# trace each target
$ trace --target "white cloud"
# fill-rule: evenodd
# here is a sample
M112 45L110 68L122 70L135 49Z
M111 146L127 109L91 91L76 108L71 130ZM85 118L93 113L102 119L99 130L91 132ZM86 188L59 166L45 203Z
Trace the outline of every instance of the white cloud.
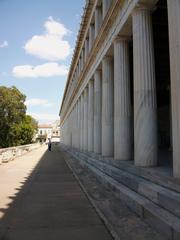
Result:
M45 59L51 61L63 60L67 58L71 52L71 48L69 42L63 39L70 31L61 23L56 21L51 17L49 17L47 21L44 23L45 31L46 32L41 35L35 35L29 40L27 42L24 47L25 50L28 54L33 55L42 59Z
M2 42L4 43L0 43L0 48L4 48L8 46L8 42L6 41Z
M29 99L25 101L25 103L27 107L32 106L37 106L50 107L54 105L54 104L45 99L33 98L31 99Z
M59 115L54 114L40 113L39 114L37 113L28 112L28 114L32 116L34 118L40 123L50 123L55 121L60 118L57 116Z
M68 67L64 65L61 65L57 63L45 63L45 64L34 66L29 65L25 65L15 66L12 71L13 76L20 78L32 78L45 77L62 76L67 75L68 71Z

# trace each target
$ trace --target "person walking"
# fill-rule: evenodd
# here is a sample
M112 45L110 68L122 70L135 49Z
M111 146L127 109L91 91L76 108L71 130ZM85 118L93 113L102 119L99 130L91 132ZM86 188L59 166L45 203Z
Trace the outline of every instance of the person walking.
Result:
M48 146L48 150L51 151L51 139L49 139Z

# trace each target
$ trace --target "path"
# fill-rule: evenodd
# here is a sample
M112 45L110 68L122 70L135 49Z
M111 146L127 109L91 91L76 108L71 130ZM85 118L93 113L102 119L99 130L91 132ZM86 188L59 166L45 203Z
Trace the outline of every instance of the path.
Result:
M112 238L79 185L72 173L65 162L60 152L56 151L48 152L45 146L27 154L7 164L0 165L0 240L59 240L110 240Z

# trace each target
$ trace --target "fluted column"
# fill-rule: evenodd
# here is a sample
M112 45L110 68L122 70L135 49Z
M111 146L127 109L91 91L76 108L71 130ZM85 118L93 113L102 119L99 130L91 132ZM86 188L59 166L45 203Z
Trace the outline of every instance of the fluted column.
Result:
M102 0L102 10L103 20L106 15L109 8L111 4L112 0Z
M80 149L83 150L83 146L84 132L84 98L83 94L81 94L80 101Z
M75 147L78 148L78 104L76 101L75 110L75 136L76 134L75 141Z
M168 12L169 32L170 54L170 58L171 80L171 100L172 104L171 108L172 112L172 129L173 151L173 173L174 177L180 178L180 105L180 51L180 1L178 0L167 0L168 6Z
M84 91L84 130L83 145L83 150L86 151L88 150L88 91L87 86Z
M74 141L75 143L74 138L75 138L74 129L74 123L73 125L74 119L74 107L72 111L71 112L70 117L71 121L70 119L71 124L71 128L72 140L72 147L74 147Z
M114 133L113 124L113 78L114 78L113 74L114 70L113 67L113 61L112 57L107 56L103 59L102 64L102 155L105 156L113 156L114 136L113 131Z
M71 147L73 147L74 140L74 136L73 133L74 127L72 123L73 121L73 109L70 114L70 121L71 135Z
M76 149L77 145L77 106L75 103L74 111L74 115L73 119L74 125L74 136L75 134L74 142L74 146Z
M84 67L86 62L86 58L85 47L83 49L83 69Z
M75 70L74 77L75 82L77 82L78 77L77 74L77 70Z
M81 108L80 103L80 99L78 99L77 104L77 133L78 131L77 138L77 147L80 151L80 134L81 130L80 121L80 106Z
M90 39L86 38L85 43L85 63L86 61L88 56L89 50L89 40Z
M81 58L80 56L78 63L78 78L80 76L81 70Z
M81 72L83 70L84 66L84 49L82 49L81 56Z
M101 6L97 6L95 10L95 39L96 37L97 36L102 23L102 10Z
M133 40L134 62L134 133L135 155L135 164L138 166L153 166L157 164L157 118L156 93L155 70L154 56L153 37L151 17L151 10L148 8L142 6L141 8L137 8L133 13Z
M90 80L90 81L88 85L88 150L89 152L93 152L94 148L93 149L94 133L94 87L93 80Z
M96 70L94 76L94 153L101 154L101 146L102 140L101 142L102 136L102 123L101 119L102 115L102 73L100 70Z
M90 24L89 31L89 50L90 52L93 45L94 37L94 24Z
M114 42L114 158L121 160L130 160L132 155L132 113L131 109L130 88L130 80L129 57L129 52L128 39L124 37L118 37Z
M79 58L78 65L78 78L80 76L81 70L81 58Z

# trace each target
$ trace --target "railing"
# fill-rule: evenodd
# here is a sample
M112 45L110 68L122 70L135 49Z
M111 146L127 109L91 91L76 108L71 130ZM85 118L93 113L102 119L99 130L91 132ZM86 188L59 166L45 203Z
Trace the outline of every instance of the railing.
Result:
M13 147L5 148L0 149L0 164L2 163L6 163L10 161L15 159L15 158L23 155L28 152L33 150L36 149L41 146L40 143L35 143L33 144L25 145Z

